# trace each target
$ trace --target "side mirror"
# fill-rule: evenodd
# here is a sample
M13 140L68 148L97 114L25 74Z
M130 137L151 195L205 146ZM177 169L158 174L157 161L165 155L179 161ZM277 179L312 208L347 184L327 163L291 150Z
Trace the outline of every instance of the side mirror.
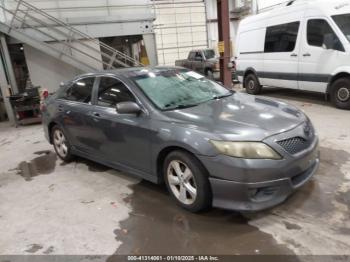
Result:
M141 107L138 104L134 102L121 102L116 105L116 109L117 113L122 114L134 114L139 115L142 111Z

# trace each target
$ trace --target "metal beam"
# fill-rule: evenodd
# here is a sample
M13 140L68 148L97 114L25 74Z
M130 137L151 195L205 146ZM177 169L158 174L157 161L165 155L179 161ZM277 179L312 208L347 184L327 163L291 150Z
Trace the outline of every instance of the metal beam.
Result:
M148 58L150 63L150 66L154 66L158 65L158 60L156 44L155 35L156 34L152 33L150 34L143 34L143 39L147 53Z
M7 79L3 61L5 59L0 59L0 86L4 102L7 115L11 124L12 125L16 125L15 117L14 112L9 100L8 95L10 95L9 92L9 87Z
M230 88L232 87L232 74L230 66L231 60L230 33L230 24L229 9L229 5L228 0L217 0L218 26L219 38L219 42L223 43L223 52L220 52L220 73L221 81L225 87Z
M12 91L13 94L17 94L19 92L12 63L9 52L7 42L6 37L4 34L0 34L1 48L5 64L4 66L6 67Z

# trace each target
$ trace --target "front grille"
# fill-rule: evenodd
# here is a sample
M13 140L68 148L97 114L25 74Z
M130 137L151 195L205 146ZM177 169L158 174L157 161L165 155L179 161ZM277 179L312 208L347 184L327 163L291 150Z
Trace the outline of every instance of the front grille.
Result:
M293 155L298 153L306 149L311 146L312 141L311 139L307 140L301 137L295 137L284 140L276 142L285 150L289 153Z

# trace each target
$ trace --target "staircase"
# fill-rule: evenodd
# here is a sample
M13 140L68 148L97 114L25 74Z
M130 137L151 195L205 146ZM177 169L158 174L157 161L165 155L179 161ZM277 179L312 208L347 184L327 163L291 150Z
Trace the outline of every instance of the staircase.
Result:
M0 7L6 14L7 19L4 17L0 19L0 32L10 36L28 45L69 64L83 71L88 72L104 69L113 69L122 67L143 66L140 62L86 34L78 30L72 26L54 17L23 0L14 0L17 6L13 9L4 4L5 0L0 3Z

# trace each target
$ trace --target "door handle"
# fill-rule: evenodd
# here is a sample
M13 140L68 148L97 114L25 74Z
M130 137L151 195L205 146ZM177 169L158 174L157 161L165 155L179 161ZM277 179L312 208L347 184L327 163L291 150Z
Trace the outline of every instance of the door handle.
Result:
M63 112L64 110L64 106L60 104L59 106L58 104L58 110L59 112Z
M312 55L310 53L306 53L302 55L305 57L310 57Z
M291 57L295 57L299 56L295 53L291 54Z

